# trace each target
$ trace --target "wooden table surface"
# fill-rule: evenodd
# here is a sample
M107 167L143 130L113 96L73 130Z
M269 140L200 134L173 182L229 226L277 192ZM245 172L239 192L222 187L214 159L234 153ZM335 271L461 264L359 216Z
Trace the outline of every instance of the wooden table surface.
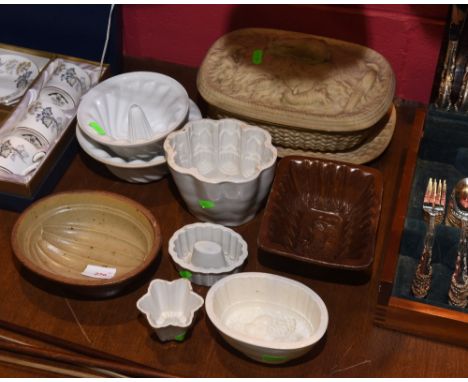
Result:
M248 242L249 256L245 270L275 273L298 280L309 286L323 298L329 311L330 322L326 336L313 350L302 358L281 366L269 366L251 361L227 345L212 326L203 309L188 338L182 343L161 343L151 333L150 327L135 307L136 300L145 293L148 284L152 278L177 279L178 275L168 256L167 243L172 234L183 225L197 221L186 209L171 178L148 184L129 184L114 177L102 166L80 150L53 192L76 190L106 190L127 196L141 203L154 213L162 228L163 242L159 265L150 274L123 294L107 300L94 300L68 295L58 288L51 290L48 285L22 271L14 260L10 242L11 230L19 214L15 212L0 210L0 259L2 266L0 305L0 320L9 322L73 342L80 345L140 363L178 376L197 377L468 377L468 353L466 349L375 327L373 323L373 312L376 304L378 275L381 255L389 228L399 180L416 106L401 101L397 105L398 120L394 138L384 154L370 164L384 174L384 197L376 250L376 258L370 279L351 278L347 275L325 272L315 269L301 268L301 274L292 273L295 266L271 261L268 254L258 253L256 243L262 212L252 221L235 229ZM195 70L151 61L127 60L127 70L143 69L164 72L180 80L194 100L199 101L195 86ZM0 364L0 376L28 376L27 371ZM194 290L205 297L208 288L195 286Z

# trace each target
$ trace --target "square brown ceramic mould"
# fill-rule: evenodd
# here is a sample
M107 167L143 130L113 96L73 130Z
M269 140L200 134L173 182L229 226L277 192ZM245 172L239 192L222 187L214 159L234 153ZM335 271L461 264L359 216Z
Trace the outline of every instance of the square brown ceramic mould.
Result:
M363 166L297 156L288 156L280 161L261 225L258 244L262 250L292 259L325 267L359 271L367 269L372 263L374 255L375 240L380 214L382 195L382 179L379 171Z

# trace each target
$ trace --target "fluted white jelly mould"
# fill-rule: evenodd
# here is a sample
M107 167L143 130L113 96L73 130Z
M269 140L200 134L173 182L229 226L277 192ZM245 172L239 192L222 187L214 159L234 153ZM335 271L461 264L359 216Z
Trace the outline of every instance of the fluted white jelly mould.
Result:
M85 135L99 143L106 146L120 156L127 159L137 158L147 159L161 153L163 140L170 132L179 127L186 118L189 107L189 99L186 91L181 84L172 78L159 73L149 72L131 72L115 76L102 82L89 91L82 99L79 106L77 116L79 125Z
M247 244L239 234L228 228L219 225L208 223L195 223L184 226L173 234L169 242L169 253L181 275L189 279L196 284L210 286L220 279L232 273L238 272L246 259L248 254Z
M205 299L205 306L207 314L211 321L228 343L247 356L257 361L268 363L283 363L299 357L309 351L325 334L328 324L328 311L323 301L315 292L305 285L291 279L267 273L247 272L228 276L219 281L210 288Z
M164 143L164 148L169 168L177 186L190 211L199 219L229 226L240 225L252 219L258 211L270 188L273 179L277 152L271 142L271 135L261 128L249 125L234 119L217 120L203 119L187 123L184 128L169 135Z
M158 180L165 176L168 172L165 155L158 154L146 160L138 159L129 160L122 158L108 149L104 146L96 142L84 135L80 128L77 125L76 134L78 142L84 151L95 160L102 163L117 177L126 181L134 183L146 183ZM202 119L200 110L194 102L190 99L190 108L188 117L189 121Z
M185 339L186 334L193 322L196 311L201 308L204 302L203 298L194 292L190 283L187 279L179 279L172 281L168 281L160 279L155 279L150 283L147 293L137 301L137 308L143 313L161 341L168 341L172 340L181 341Z

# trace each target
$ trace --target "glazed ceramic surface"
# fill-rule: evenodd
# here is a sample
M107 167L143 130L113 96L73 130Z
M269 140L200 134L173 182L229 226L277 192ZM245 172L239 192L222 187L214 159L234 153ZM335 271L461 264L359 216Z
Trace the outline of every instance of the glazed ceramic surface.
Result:
M209 50L198 72L197 85L201 95L211 104L222 110L259 121L269 122L283 126L297 127L306 130L349 133L368 128L378 122L391 107L395 88L395 78L389 62L376 51L363 46L333 39L296 32L259 28L247 28L233 31L217 40ZM254 53L261 57L255 62Z
M233 119L215 120L204 119L186 124L183 129L170 134L164 144L164 148L169 168L178 188L190 211L199 219L229 226L240 225L252 219L260 207L270 188L273 177L277 152L271 143L271 137L266 131Z
M202 297L192 291L192 287L189 281L185 279L181 279L170 281L156 279L150 283L147 293L137 301L137 309L143 313L161 341L167 341L172 340L181 341L185 339L186 334L193 322L196 311L200 309L203 305L204 301Z
M280 162L261 225L258 243L263 250L303 262L329 267L351 270L363 270L369 267L373 261L376 233L380 215L382 192L382 181L380 173L372 168L332 161L291 156L283 158Z
M35 79L39 72L37 66L30 60L22 56L10 54L0 54L0 102L9 101L20 97L27 89L31 82Z
M174 233L169 242L169 253L181 275L188 278L193 282L199 285L209 286L224 277L232 273L238 272L248 256L248 251L247 244L240 235L228 228L219 225L208 223L194 223L183 227Z
M126 181L134 183L145 183L158 180L168 173L166 161L164 155L157 155L147 160L136 159L132 160L127 160L120 157L102 145L92 140L83 134L80 128L77 125L76 134L79 144L86 153L99 162L103 163L116 176ZM201 114L196 104L190 100L190 107L188 119L191 121L201 119Z
M24 176L34 171L39 165L46 154L40 145L35 144L26 137L19 134L10 133L10 134L0 139L0 172Z
M310 350L325 334L328 324L328 311L322 299L312 290L303 284L287 278L265 273L250 273L246 272L228 276L212 286L208 292L205 302L206 311L210 320L228 343L247 356L257 361L268 363L283 363L301 356Z
M21 130L37 136L38 140L44 142L48 145L54 142L61 132L66 126L68 119L62 110L53 104L40 101L36 101L32 103L23 119L17 123L15 129L21 129Z
M161 238L159 226L152 214L142 206L132 200L113 193L90 191L78 191L58 194L41 199L23 212L15 225L12 235L12 244L16 257L28 269L50 280L75 287L78 292L108 287L107 292L112 293L114 287L120 286L134 278L151 264L156 257L161 244ZM87 270L90 266L99 268L96 275L90 274ZM101 279L99 273L105 274Z
M175 80L162 74L149 72L134 72L119 75L106 80L92 89L82 98L77 115L79 125L85 135L110 149L123 158L132 159L147 159L163 152L162 145L165 138L169 133L180 126L186 119L189 108L189 98L184 88Z

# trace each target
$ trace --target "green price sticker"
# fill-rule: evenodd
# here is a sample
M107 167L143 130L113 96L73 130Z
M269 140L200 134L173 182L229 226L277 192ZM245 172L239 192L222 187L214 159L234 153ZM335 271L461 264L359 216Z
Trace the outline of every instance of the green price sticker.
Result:
M180 334L175 336L174 339L179 342L180 342L184 341L186 333L187 332L184 332Z
M262 63L263 59L263 50L259 49L257 49L253 51L252 56L252 63L255 63L253 64L258 65Z
M283 362L287 360L287 357L285 356L267 355L262 355L262 361L267 362L275 363L278 362Z
M106 135L106 133L104 129L96 122L95 123L94 121L89 123L89 126L95 130L99 135Z
M199 199L198 203L202 209L209 209L215 207L215 203L212 201L211 200Z
M179 275L183 278L190 279L192 277L192 273L190 271L186 270L181 270L180 272L179 270Z

